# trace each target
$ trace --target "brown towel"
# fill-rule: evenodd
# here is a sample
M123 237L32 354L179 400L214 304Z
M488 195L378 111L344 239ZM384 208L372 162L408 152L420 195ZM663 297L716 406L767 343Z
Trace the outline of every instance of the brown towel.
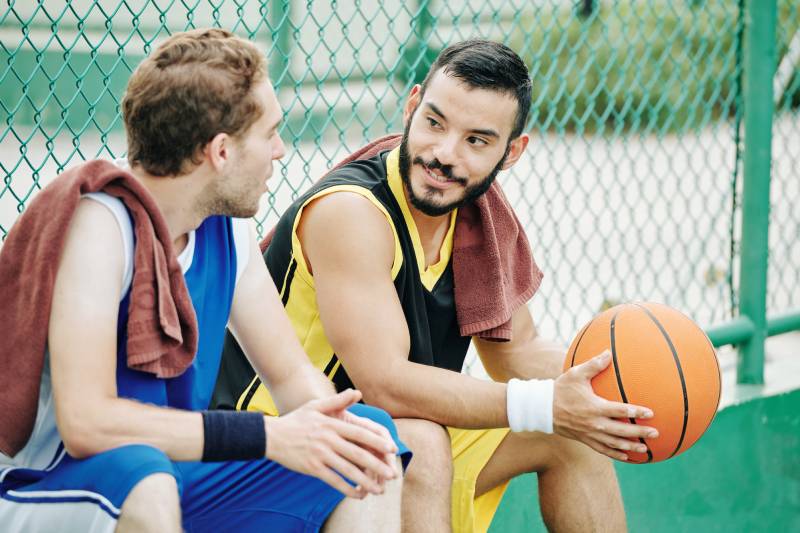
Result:
M454 232L453 259L455 303L461 336L475 336L492 341L509 341L511 337L511 317L514 311L527 302L539 288L543 275L534 260L525 232L502 191L499 183L495 181L488 191L472 204L459 209ZM403 137L399 134L390 134L375 140L357 150L338 163L331 171L356 160L370 158L383 151L396 148ZM262 253L272 239L274 228L261 243ZM495 272L491 277L486 272Z
M191 363L197 350L198 328L194 311L166 224L155 201L144 186L131 175L108 161L94 160L66 171L40 192L11 229L0 252L0 303L0 387L0 450L11 457L22 449L30 436L36 416L41 376L47 339L54 283L64 245L66 233L82 194L101 191L121 199L132 214L136 242L131 300L128 322L127 358L129 367L165 378L180 375Z

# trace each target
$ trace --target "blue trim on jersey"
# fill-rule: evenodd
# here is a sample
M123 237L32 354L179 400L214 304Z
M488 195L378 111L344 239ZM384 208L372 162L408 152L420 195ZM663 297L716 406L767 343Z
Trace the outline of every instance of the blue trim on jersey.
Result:
M231 220L229 217L213 216L206 219L195 232L195 248L190 268L184 275L186 283L198 321L199 338L197 355L188 369L182 375L168 379L161 379L152 374L129 369L127 365L127 321L130 302L130 288L120 304L118 323L117 370L118 396L130 398L157 405L190 410L202 410L208 407L217 377L225 333L235 288L236 265L237 259Z
M46 471L51 470L55 467L57 463L64 451L64 445L62 440L58 445L55 453L52 460L48 464L44 469Z

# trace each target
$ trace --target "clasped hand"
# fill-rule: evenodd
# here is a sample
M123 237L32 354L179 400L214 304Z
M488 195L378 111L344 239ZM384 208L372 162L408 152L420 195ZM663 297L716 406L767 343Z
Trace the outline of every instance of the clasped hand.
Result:
M334 396L308 402L296 410L279 417L265 417L267 436L267 457L293 470L319 478L347 496L360 499L369 494L383 494L385 482L399 475L396 458L397 447L386 428L370 420L350 413L346 409L361 400L361 392L349 389ZM342 476L351 481L355 486L348 483Z

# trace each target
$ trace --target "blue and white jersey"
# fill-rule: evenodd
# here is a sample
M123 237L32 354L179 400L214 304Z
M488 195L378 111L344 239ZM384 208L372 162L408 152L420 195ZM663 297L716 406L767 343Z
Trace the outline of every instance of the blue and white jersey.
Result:
M168 379L159 379L152 374L131 370L127 365L127 323L131 284L134 268L133 262L135 242L131 217L121 200L103 193L93 193L85 196L106 206L114 215L120 229L125 252L125 265L117 328L117 387L119 396L157 405L190 410L202 410L208 407L217 376L225 332L236 284L249 259L250 243L248 220L217 216L209 217L194 231L189 234L188 243L178 257L197 318L199 331L198 351L192 365L182 375ZM0 483L11 467L40 470L53 468L65 453L56 426L50 374L49 353L45 353L37 417L31 437L24 448L13 458L0 453Z

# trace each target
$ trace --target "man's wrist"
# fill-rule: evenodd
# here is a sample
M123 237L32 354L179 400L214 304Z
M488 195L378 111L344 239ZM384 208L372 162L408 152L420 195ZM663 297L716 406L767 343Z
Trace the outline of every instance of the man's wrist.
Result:
M265 442L264 457L271 460L275 460L270 456L270 452L275 451L270 449L269 442L269 437L273 433L274 429L274 422L280 418L277 416L273 416L265 415L263 419L263 423L265 430Z
M507 385L507 413L509 426L513 432L537 431L549 434L553 433L553 406L554 380L550 379L540 380L533 379L527 380L511 379Z
M216 410L216 411L202 411L204 439L202 462L209 462L258 459L266 456L266 430L263 420L264 416L259 413L236 411Z

